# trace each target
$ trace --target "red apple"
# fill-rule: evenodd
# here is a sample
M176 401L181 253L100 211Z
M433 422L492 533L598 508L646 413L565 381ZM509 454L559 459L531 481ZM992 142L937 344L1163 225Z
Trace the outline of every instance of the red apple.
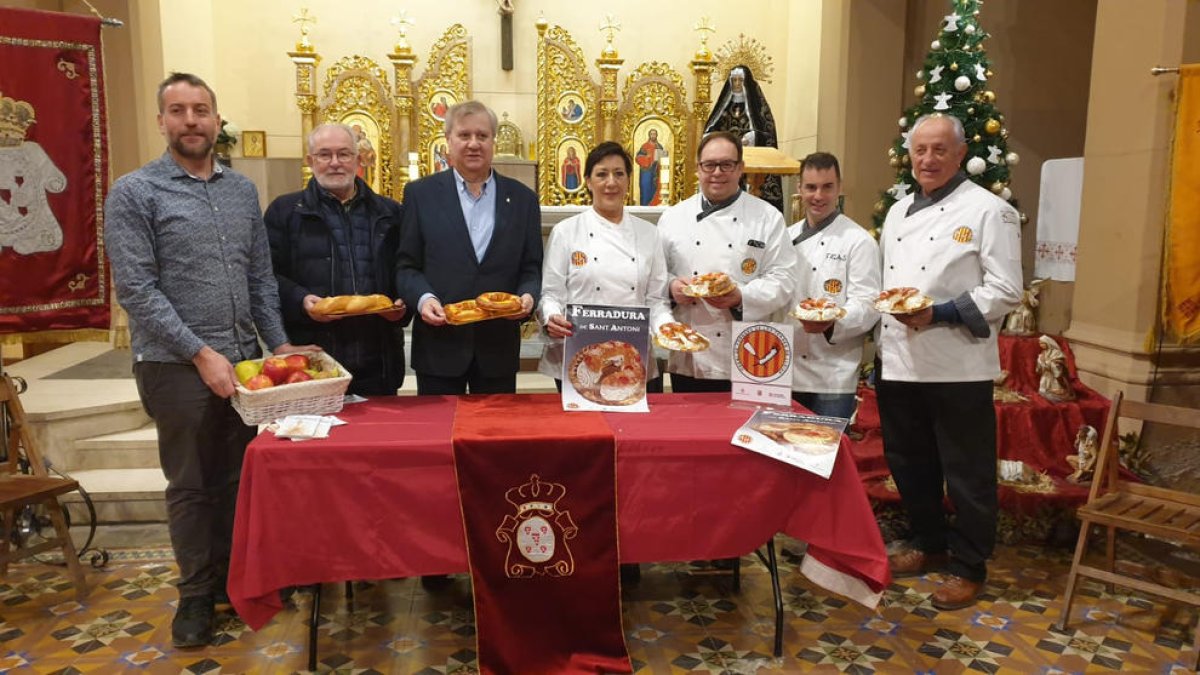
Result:
M264 361L261 374L265 375L276 385L284 383L291 370L283 357L271 357Z
M293 371L300 371L308 369L310 366L310 360L308 356L303 354L290 354L284 357L289 368Z
M250 377L243 385L247 390L256 390L268 388L274 386L274 382L266 374L261 374Z
M286 384L308 381L313 379L312 377L302 370L298 370L289 374L285 380Z

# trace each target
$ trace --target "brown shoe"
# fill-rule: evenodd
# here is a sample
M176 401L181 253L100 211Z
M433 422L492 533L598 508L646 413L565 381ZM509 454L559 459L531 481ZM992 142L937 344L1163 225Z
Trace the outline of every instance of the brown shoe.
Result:
M888 556L889 565L893 578L902 578L920 576L931 571L937 571L946 565L948 561L948 555L944 553L927 553L918 549L907 548Z
M975 604L978 596L983 587L983 583L973 581L954 575L948 575L940 586L935 591L932 596L932 605L939 610L955 610L967 607Z

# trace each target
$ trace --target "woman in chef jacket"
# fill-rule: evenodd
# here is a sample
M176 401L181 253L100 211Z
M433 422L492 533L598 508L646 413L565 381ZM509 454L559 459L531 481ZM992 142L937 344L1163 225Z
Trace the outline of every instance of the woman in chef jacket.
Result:
M645 306L650 308L650 330L655 331L664 323L673 321L667 299L668 275L657 229L653 224L624 212L633 162L620 144L607 140L591 150L585 162L584 183L593 200L592 207L557 224L551 232L543 261L542 297L536 316L552 340L545 348L538 371L555 378L561 391L563 339L571 335L573 327L564 315L568 304L587 304ZM648 392L662 392L662 380L655 359L650 359Z

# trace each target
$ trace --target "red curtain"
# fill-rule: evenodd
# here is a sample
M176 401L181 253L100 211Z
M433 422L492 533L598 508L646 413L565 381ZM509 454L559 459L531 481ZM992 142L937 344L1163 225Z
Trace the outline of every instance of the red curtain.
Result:
M108 185L108 169L105 102L99 19L76 15L0 8L0 271L0 334L92 329L108 330L109 322L108 272L102 246L103 201Z

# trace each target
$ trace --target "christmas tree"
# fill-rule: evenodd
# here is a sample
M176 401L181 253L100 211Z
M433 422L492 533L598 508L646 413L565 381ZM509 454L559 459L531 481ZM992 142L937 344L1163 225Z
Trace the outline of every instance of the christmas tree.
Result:
M990 36L980 26L978 20L982 0L951 0L951 13L944 17L922 67L915 75L919 83L914 90L919 102L907 110L898 122L901 132L888 151L889 163L896 168L896 178L893 186L884 191L873 210L876 235L890 207L904 196L920 189L911 171L908 154L908 136L911 125L921 116L934 113L953 115L963 123L968 149L962 166L970 179L1016 206L1009 187L1010 168L1019 161L1018 154L1007 150L1008 132L1004 125L1004 117L995 106L996 95L988 86L993 73L982 43Z

